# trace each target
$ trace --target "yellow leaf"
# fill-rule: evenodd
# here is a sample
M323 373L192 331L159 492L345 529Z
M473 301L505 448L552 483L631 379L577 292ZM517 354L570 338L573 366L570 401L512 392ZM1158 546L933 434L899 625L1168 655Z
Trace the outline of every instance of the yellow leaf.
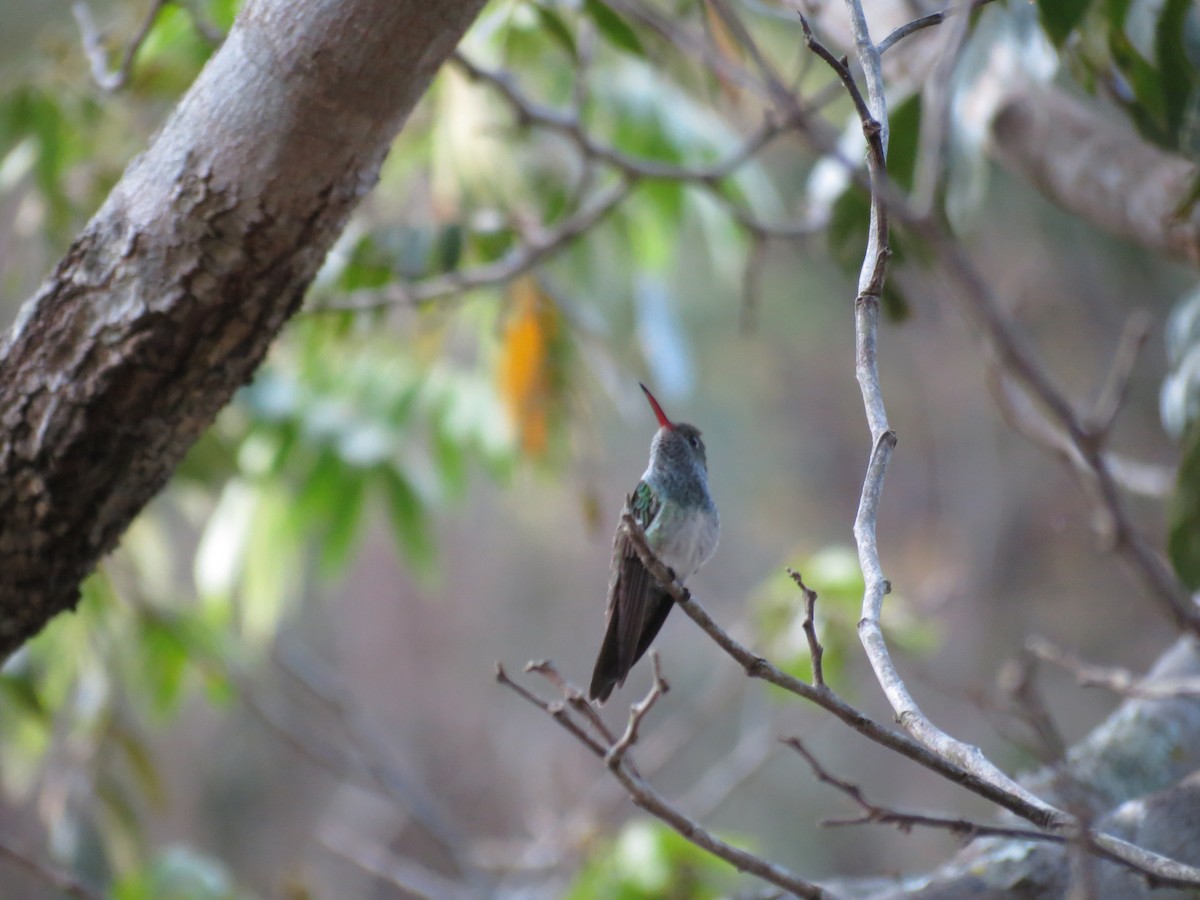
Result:
M531 457L542 457L547 450L550 432L550 419L556 397L557 378L556 371L561 324L557 308L532 276L522 276L509 287L510 306L504 327L498 377L500 390L517 433L522 451Z

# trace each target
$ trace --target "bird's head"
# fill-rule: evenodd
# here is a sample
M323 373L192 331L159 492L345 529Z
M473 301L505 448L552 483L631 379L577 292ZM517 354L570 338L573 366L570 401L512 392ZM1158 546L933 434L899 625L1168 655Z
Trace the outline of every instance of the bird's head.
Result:
M691 424L671 421L666 415L657 400L645 385L639 383L655 414L660 427L653 440L651 450L652 459L662 464L675 466L688 463L697 464L702 471L707 472L706 452L700 430Z

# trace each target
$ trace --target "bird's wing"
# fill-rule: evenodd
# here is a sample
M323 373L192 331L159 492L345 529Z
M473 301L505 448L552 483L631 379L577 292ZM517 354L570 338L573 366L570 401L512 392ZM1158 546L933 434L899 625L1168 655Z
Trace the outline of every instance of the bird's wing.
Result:
M663 593L642 563L624 528L619 527L614 539L613 556L613 573L608 596L606 630L594 671L590 695L603 703L614 687L621 683L661 627L670 608L670 598ZM628 498L624 512L630 513L643 528L647 528L657 515L660 505L653 490L641 481Z
M621 681L640 657L660 628L670 607L669 598L664 605L661 589L643 563L625 529L619 529L615 538L616 579L610 604L617 616L618 666ZM648 529L659 511L660 504L654 491L642 481L631 496L629 502L634 518L644 529Z

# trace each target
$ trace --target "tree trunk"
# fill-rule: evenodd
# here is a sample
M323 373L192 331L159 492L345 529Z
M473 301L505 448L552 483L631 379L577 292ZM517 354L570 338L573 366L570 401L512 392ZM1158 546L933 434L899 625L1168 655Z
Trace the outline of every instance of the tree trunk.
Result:
M0 661L78 598L78 583L113 546L132 518L164 484L185 453L239 386L249 379L281 326L298 307L305 291L353 208L374 183L394 135L482 5L483 0L249 0L229 36L168 120L148 151L131 163L117 186L36 295L24 306L0 353L0 598Z

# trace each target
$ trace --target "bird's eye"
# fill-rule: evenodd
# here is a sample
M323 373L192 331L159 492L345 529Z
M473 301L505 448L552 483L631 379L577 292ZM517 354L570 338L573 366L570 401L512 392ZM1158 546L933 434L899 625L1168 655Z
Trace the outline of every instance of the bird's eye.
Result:
M698 436L694 435L690 435L688 438L690 445L695 449L699 449L700 445L700 440Z

